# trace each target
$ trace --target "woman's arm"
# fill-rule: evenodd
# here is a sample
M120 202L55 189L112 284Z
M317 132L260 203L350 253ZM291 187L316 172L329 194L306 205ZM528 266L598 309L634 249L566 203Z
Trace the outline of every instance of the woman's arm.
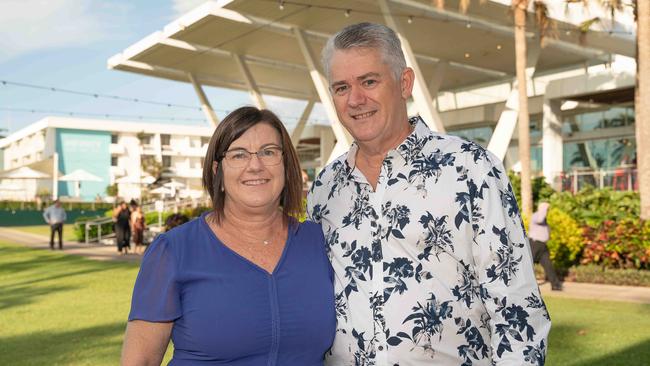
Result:
M161 323L138 320L128 321L122 352L121 361L121 366L147 366L152 365L159 366L161 363L169 343L173 323L169 322Z

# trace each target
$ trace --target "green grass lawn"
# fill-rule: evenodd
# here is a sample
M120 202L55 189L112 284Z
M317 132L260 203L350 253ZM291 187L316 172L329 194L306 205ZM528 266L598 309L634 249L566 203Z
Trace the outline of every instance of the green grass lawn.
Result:
M49 238L50 234L50 229L49 225L36 225L32 226L22 226L10 227L13 229L31 233L45 236ZM76 238L74 234L74 224L64 224L63 233L63 241L76 241ZM58 244L58 237L55 237L55 240Z
M129 309L131 292L137 271L137 264L93 261L57 252L25 248L0 242L0 365L118 365L123 334ZM546 301L553 320L553 329L550 337L547 365L575 366L646 365L650 357L650 305L565 299L549 297ZM168 351L165 363L171 358Z

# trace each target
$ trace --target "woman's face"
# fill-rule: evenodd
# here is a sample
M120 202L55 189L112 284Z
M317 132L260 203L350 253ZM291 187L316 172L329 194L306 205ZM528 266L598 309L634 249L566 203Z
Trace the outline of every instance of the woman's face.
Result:
M282 158L277 165L264 164L256 154L252 154L250 160L241 167L235 167L226 156L221 161L224 179L225 199L225 205L240 210L254 210L274 208L278 208L280 196L285 184L285 169ZM261 122L248 129L240 138L232 142L227 150L231 152L238 151L258 152L264 149L281 148L281 136L269 123Z

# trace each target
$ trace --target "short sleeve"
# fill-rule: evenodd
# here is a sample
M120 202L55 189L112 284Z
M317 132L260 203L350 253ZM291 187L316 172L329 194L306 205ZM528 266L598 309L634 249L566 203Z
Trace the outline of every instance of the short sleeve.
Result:
M129 321L136 320L142 320L154 322L167 322L177 320L181 315L180 290L177 281L177 268L178 264L168 240L163 233L150 246L144 255L134 288Z

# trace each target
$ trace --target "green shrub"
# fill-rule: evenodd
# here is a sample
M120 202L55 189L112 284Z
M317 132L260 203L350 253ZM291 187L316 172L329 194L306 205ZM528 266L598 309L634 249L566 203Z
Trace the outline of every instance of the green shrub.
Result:
M534 206L536 208L538 203L542 201L549 201L551 196L556 193L551 186L546 182L544 177L536 177L531 181L532 187L532 191ZM520 176L512 171L508 171L508 176L510 180L513 190L517 200L518 205L521 207L521 180Z
M595 265L581 265L570 268L567 279L577 282L632 286L641 286L650 287L650 271L631 269L616 269L606 268Z
M547 244L550 254L551 259L555 267L561 269L568 268L578 262L582 253L585 243L582 235L583 230L580 226L570 215L555 207L550 207L547 217L547 222L550 228L550 238Z
M638 193L625 191L614 191L610 188L600 189L595 189L592 187L586 187L574 195L570 192L557 192L551 196L550 201L552 206L558 208L567 213L580 224L595 228L599 228L604 221L620 221L638 217L640 213L640 201Z
M625 219L619 222L607 220L598 228L587 227L584 234L586 243L581 262L583 264L595 264L607 268L623 268L650 269L650 221L644 221L637 218L632 219Z

